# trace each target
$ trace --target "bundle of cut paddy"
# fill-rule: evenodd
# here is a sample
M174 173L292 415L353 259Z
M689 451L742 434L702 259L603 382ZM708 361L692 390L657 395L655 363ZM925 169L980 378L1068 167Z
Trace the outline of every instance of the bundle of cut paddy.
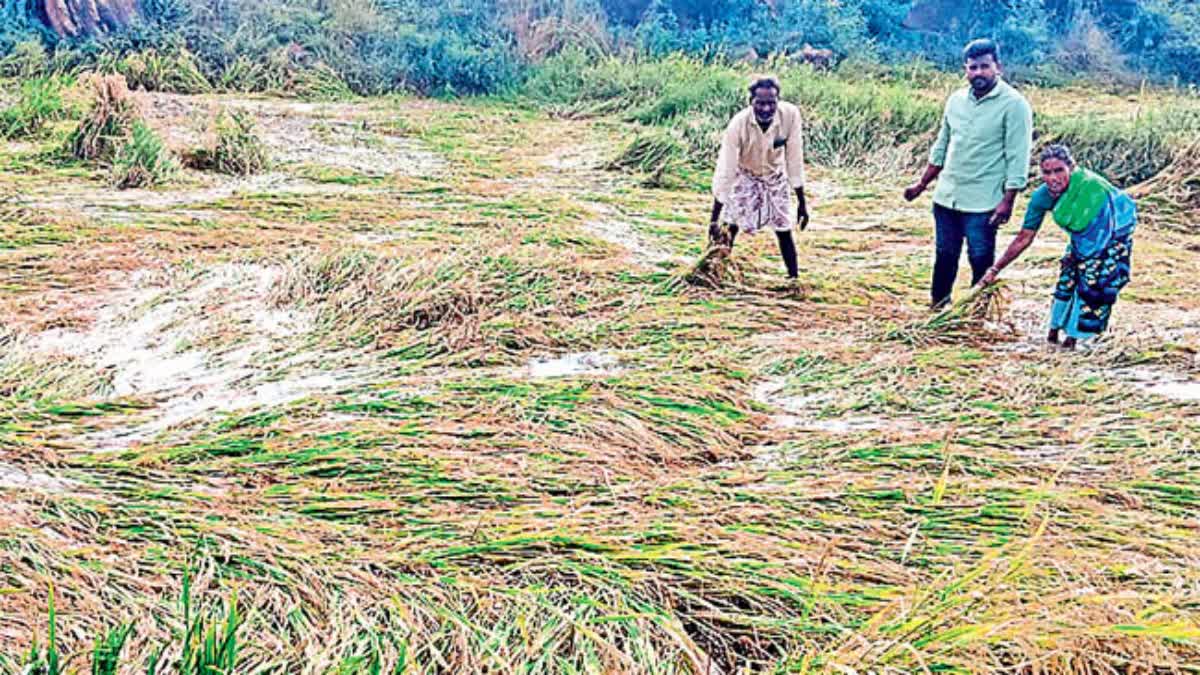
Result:
M978 339L987 329L988 324L1003 323L1007 304L1000 284L983 288L975 287L964 297L926 318L891 328L887 333L887 338L915 345L966 342Z

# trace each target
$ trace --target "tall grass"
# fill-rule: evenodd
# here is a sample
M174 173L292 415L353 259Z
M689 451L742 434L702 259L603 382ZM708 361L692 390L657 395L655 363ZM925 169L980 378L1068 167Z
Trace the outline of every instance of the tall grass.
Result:
M613 162L613 166L650 174L653 183L686 167L709 168L728 120L748 103L749 67L677 55L659 59L593 58L581 52L566 52L535 67L524 88L524 96L554 114L566 117L612 115L647 126ZM804 116L806 154L810 161L827 166L891 170L911 169L923 164L940 119L943 103L925 93L931 77L912 82L873 71L825 73L781 61L765 65L782 80L782 99L798 104ZM1035 131L1039 144L1052 141L1070 144L1082 162L1125 186L1146 180L1174 161L1188 140L1200 131L1200 115L1194 109L1162 110L1129 121L1055 114L1053 110L1037 111ZM949 84L934 76L932 83L937 90Z
M0 76L17 78L24 80L40 77L45 74L49 56L41 42L28 40L17 43L7 55L0 59Z
M44 649L39 646L36 635L22 671L22 675L63 675L63 656L59 650L58 641L57 613L54 588L50 586L48 598L48 626L47 643Z
M132 624L127 624L112 629L103 636L97 638L93 649L91 675L117 675L120 671L121 654L132 631Z
M203 613L193 613L190 574L184 574L182 604L185 630L178 672L182 675L230 675L234 672L238 658L238 642L237 633L243 621L238 611L236 593L232 594L226 609L224 620L211 622Z
M119 148L112 164L111 179L113 185L121 189L150 187L163 184L172 178L178 170L178 163L158 135L143 122L137 121L133 125L130 135Z
M1040 117L1037 127L1039 145L1055 142L1068 145L1080 163L1102 173L1117 183L1127 186L1145 181L1156 175L1187 153L1187 140L1195 138L1200 131L1200 111L1185 109L1167 109L1152 112L1132 120L1110 120L1092 116L1055 116L1052 111Z
M19 101L14 105L0 112L0 139L13 139L34 136L41 132L48 123L62 119L68 114L63 95L67 82L57 77L37 77L23 82Z
M125 77L130 88L150 91L186 94L199 94L206 93L212 89L195 58L188 50L182 49L162 51L149 49L145 51L130 53L115 65L114 70Z
M592 60L575 51L556 57L536 68L524 91L529 98L562 116L591 116L615 113L627 121L668 129L666 136L655 130L633 140L615 165L644 167L648 147L656 161L702 166L714 159L721 135L729 119L748 104L748 69L730 64L712 63L680 55L654 60L633 60L614 57ZM860 82L779 61L774 69L782 83L784 99L800 106L805 117L805 150L813 162L835 166L858 166L898 154L903 164L911 164L926 151L921 141L930 139L939 119L940 106L900 84L888 82Z
M238 176L247 176L263 172L270 164L267 148L257 133L254 119L244 111L222 112L213 121L211 144L185 156L185 163L192 168Z

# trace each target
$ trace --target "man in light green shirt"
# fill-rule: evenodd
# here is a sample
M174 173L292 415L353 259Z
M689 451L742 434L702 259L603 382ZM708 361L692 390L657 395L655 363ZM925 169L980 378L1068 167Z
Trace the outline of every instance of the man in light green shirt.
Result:
M946 104L939 133L930 154L929 164L920 181L905 190L904 197L913 202L935 180L939 181L934 193L934 213L936 228L936 253L931 292L933 307L949 303L965 238L973 274L973 284L977 284L994 262L997 229L1011 218L1017 193L1027 187L1032 145L1032 110L1025 98L1001 78L1001 66L996 44L990 40L976 40L967 45L963 56L969 86L952 94Z

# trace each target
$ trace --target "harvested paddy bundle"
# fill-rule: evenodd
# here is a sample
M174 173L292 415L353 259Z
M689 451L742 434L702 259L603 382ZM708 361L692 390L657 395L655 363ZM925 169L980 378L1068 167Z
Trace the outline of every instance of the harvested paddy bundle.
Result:
M687 286L712 289L720 288L730 283L741 285L744 276L741 267L732 257L732 239L728 230L723 226L719 238L709 240L708 245L697 261L671 280L670 287L675 290L683 286Z
M729 246L720 244L711 244L700 257L681 278L689 285L710 288L719 288L731 266L731 250Z
M72 156L84 160L111 160L118 149L131 134L136 123L142 121L142 113L129 91L125 78L119 75L92 78L93 100L91 109L70 137L69 145Z
M915 345L961 342L978 339L989 323L1004 323L1007 303L1001 284L974 288L964 297L926 318L890 328L885 336L889 339Z

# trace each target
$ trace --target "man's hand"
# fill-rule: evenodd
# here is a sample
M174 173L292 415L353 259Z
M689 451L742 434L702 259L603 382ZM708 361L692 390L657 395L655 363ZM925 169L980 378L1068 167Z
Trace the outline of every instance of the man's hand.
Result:
M905 201L911 202L917 199L927 188L926 184L917 183L905 189L904 194Z
M1000 271L994 266L991 266L986 272L984 276L980 279L979 286L981 288L985 288L996 283Z
M809 223L809 215L807 207L807 201L804 186L795 187L795 193L797 200L797 212L796 221L798 228L802 231L806 230Z
M997 228L1008 222L1011 218L1014 206L1012 200L1004 199L996 208L991 217L989 223L992 226Z
M718 221L712 221L709 226L709 237L710 245L715 246L727 246L728 244L723 229Z
M993 227L997 228L1006 223L1011 219L1017 194L1017 190L1011 189L1005 191L1004 195L999 205L997 206L989 220L989 224Z

